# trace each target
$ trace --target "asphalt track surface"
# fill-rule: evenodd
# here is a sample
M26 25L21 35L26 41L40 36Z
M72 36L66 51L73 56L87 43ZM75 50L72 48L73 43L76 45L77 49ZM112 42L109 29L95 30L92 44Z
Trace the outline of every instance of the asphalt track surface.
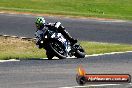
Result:
M82 65L87 72L88 73L110 73L126 73L132 75L132 53L125 53L123 54L107 55L91 57L82 58L74 59L52 60L44 60L40 59L34 60L33 59L29 60L22 60L14 62L6 62L0 63L0 88L55 88L62 87L79 86L76 82L77 66ZM131 38L132 36L132 23L130 22L125 22L113 21L115 22L107 21L100 21L89 19L74 19L66 18L46 17L47 22L53 22L60 21L67 29L71 34L71 35L80 40L86 40L95 41L106 42L123 43L127 43L131 44L132 42ZM34 24L35 16L22 15L18 15L0 14L0 33L3 34L22 36L29 37L33 37L34 35L33 36L35 29ZM131 88L130 85L125 84L117 86L93 87L96 88Z
M127 43L132 44L132 22L126 21L128 22L119 21L115 21L111 20L111 21L106 20L98 21L100 20L86 19L76 19L68 18L50 17L46 17L45 15L46 22L55 22L60 21L62 24L74 38L76 38L80 40L96 41L99 42L106 42L123 43ZM4 34L20 36L29 37L34 37L34 33L36 30L34 23L35 19L35 16L25 15L14 15L0 14L0 34Z
M108 74L113 73L122 74L120 73L127 74L125 73L132 75L132 53L127 53L125 54L108 55L92 57L75 59L54 60L23 60L16 62L8 62L0 63L0 88L56 88L65 87L78 86L77 82L76 84L76 79L77 69L79 65L82 65L88 74L95 73L101 74L99 73ZM123 84L119 86L95 87L93 88L132 88L132 87L129 87L130 85ZM89 87L87 88L91 88L93 87Z

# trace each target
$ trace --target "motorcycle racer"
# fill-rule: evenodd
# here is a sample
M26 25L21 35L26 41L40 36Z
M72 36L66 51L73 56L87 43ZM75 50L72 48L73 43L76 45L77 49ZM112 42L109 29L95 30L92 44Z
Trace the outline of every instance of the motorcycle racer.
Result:
M60 22L52 23L46 23L44 18L42 17L37 17L35 23L37 29L35 33L36 40L36 44L38 48L43 48L44 46L44 45L41 41L43 40L43 36L46 32L46 30L48 30L55 31L60 33L67 39L72 43L70 44L74 44L77 43L77 40L72 38L68 32L67 32L63 26L57 26L62 24Z

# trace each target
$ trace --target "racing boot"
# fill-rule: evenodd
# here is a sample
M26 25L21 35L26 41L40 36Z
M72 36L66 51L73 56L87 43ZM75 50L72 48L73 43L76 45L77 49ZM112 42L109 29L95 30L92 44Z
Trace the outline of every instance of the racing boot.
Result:
M77 40L72 38L71 38L68 40L72 43L70 44L73 45L78 42L77 41Z

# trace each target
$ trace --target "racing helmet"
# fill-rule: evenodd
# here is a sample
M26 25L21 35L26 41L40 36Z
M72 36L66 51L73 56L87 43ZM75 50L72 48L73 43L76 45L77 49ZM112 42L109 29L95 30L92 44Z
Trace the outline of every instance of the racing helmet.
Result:
M36 27L38 30L42 30L44 26L45 22L45 19L42 17L37 17L35 23Z

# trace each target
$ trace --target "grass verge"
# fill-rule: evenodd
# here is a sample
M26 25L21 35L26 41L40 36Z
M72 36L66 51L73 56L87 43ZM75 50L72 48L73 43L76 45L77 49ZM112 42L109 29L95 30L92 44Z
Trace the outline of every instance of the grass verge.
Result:
M8 10L24 12L42 13L51 14L64 15L77 16L94 17L112 18L123 19L127 19L132 20L132 0L0 0L0 10Z
M45 50L43 49L39 49L36 47L34 42L33 41L23 40L15 38L5 37L7 38L3 37L0 37L0 59L8 59L23 58L42 58L46 57L45 52ZM132 49L132 45L122 44L114 44L106 43L92 42L80 41L81 46L82 45L85 50L87 54L94 54L105 53L114 52L127 51L131 51Z

